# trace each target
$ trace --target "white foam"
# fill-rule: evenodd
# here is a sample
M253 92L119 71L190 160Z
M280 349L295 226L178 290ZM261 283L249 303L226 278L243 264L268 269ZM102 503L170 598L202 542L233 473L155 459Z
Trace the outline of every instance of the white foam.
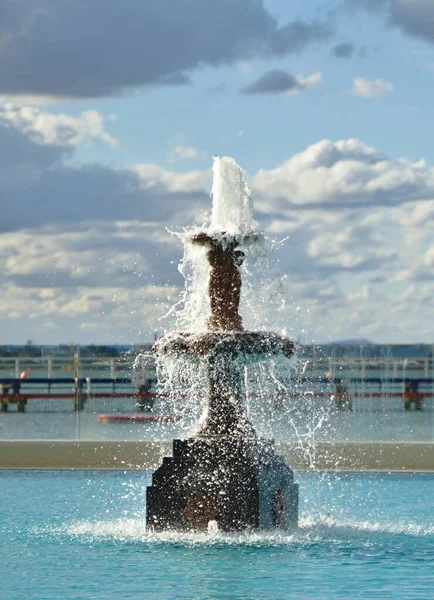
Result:
M415 523L341 520L328 516L314 518L310 516L300 518L298 529L293 532L275 531L246 531L238 533L226 533L212 527L210 531L200 532L182 532L168 531L157 533L146 530L146 522L144 517L134 518L123 518L106 521L80 521L53 528L35 529L33 533L65 536L80 539L85 543L103 541L182 544L186 546L198 545L263 546L275 546L311 543L313 541L337 541L362 534L374 534L393 535L400 534L418 537L434 535L434 527Z
M300 519L300 530L308 532L317 532L324 536L328 533L340 534L345 533L349 534L353 533L378 533L401 534L416 536L426 536L434 534L434 526L429 526L425 524L408 523L399 521L395 522L386 522L366 520L367 521L361 521L349 519L338 520L330 516L320 516L319 518L305 517Z

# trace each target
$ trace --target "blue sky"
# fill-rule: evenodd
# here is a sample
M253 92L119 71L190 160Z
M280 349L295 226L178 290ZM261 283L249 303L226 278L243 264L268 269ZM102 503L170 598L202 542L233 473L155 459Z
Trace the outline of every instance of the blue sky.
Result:
M248 174L260 226L272 237L287 237L275 275L284 278L285 308L276 323L304 342L363 337L380 342L433 342L431 327L434 265L434 152L432 141L434 74L434 4L429 0L335 0L331 2L228 0L216 4L206 0L169 1L117 0L86 2L39 0L5 1L0 31L0 192L4 218L0 231L0 255L3 271L0 317L4 343L24 343L29 337L39 343L126 343L147 340L167 325L159 319L169 305L178 299L183 283L175 268L183 249L165 230L187 225L208 209L212 155L232 155Z

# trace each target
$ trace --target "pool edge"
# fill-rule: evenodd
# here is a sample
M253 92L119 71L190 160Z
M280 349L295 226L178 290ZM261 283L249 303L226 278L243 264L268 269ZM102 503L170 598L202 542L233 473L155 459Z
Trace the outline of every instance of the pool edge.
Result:
M165 441L49 440L0 440L0 469L62 469L113 470L154 469L161 463L164 456L170 456L172 452L172 442ZM434 472L434 442L327 442L303 443L281 442L276 444L276 449L295 470L320 470L355 471Z

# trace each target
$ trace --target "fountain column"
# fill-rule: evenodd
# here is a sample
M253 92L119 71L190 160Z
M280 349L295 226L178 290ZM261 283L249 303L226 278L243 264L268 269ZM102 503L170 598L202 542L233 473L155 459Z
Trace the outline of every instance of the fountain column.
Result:
M208 336L202 336L196 345L195 351L206 362L207 378L207 411L206 420L196 435L200 437L230 435L253 435L253 429L245 417L241 401L241 378L239 362L234 360L233 352L219 352L215 347L217 336L211 332L230 333L243 331L242 320L239 309L242 282L239 268L244 260L244 253L237 249L239 241L235 239L226 240L223 233L221 239L211 237L202 232L191 239L191 243L203 245L207 248L207 257L210 267L208 291L211 314L207 321Z

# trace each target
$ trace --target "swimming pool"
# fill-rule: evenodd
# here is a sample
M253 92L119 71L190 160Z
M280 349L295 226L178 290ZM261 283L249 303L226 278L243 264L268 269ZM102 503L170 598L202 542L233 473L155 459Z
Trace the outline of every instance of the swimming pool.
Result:
M148 534L145 530L145 489L151 475L147 472L21 471L0 471L1 550L0 575L2 600L60 600L187 599L191 600L268 599L390 598L431 600L433 596L434 540L434 474L296 473L300 487L300 529L293 536L275 533L211 534Z

